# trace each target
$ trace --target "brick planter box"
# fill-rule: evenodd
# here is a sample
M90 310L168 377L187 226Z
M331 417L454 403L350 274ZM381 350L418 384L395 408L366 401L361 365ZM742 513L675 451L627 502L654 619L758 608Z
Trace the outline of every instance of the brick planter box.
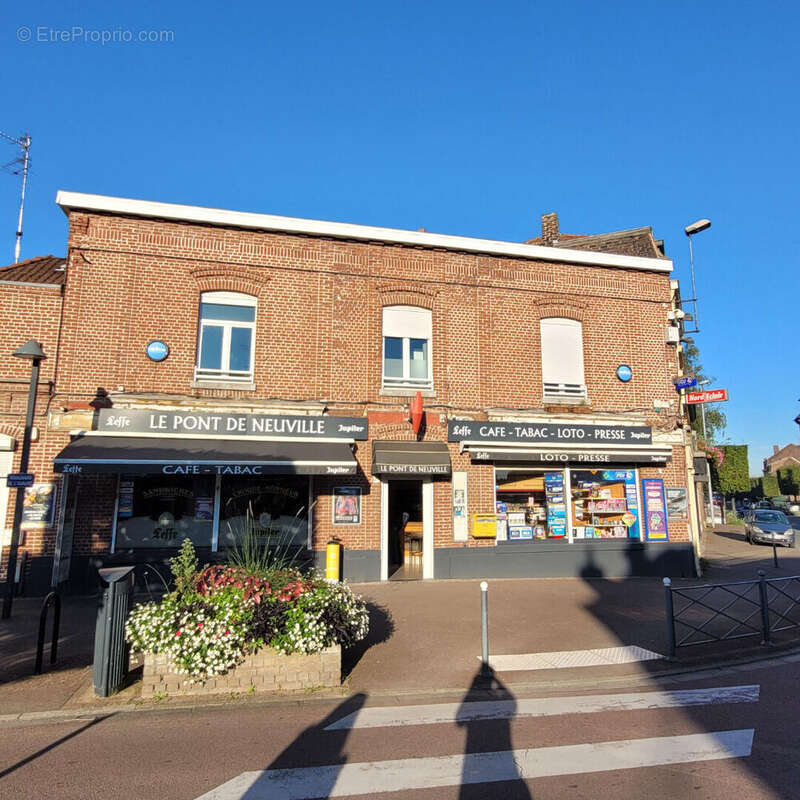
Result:
M169 671L168 660L165 655L145 654L143 674L142 698L151 698L156 695L199 695L238 692L291 692L323 687L338 687L341 683L341 648L337 645L312 655L295 654L283 655L270 648L264 648L246 657L241 664L224 674L191 684L186 676Z

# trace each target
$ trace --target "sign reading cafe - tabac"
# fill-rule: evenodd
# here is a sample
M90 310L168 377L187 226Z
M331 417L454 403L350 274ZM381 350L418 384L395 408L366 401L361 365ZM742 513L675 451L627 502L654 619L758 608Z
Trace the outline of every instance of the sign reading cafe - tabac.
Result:
M366 440L368 436L368 420L361 417L310 416L230 413L140 409L101 409L97 415L95 430L109 433L141 433L182 434L198 436L248 437L246 436L337 439L348 440Z
M588 424L548 423L508 421L502 422L493 421L449 420L448 425L448 441L453 442L499 443L564 444L629 444L652 445L651 427L618 425Z

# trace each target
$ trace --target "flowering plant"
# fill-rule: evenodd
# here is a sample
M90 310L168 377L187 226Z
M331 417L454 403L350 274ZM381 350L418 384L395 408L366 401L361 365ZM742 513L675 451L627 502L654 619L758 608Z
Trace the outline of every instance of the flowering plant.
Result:
M251 574L242 566L207 566L193 575L187 575L186 564L190 564L193 548L185 542L182 551L184 557L179 590L166 595L159 603L151 602L136 606L129 616L126 635L135 651L167 654L171 667L195 681L225 672L240 662L248 651L267 644L284 653L314 653L334 644L348 646L365 637L368 629L368 612L365 602L345 585L326 583L314 574L303 576L296 570L276 570L268 577Z

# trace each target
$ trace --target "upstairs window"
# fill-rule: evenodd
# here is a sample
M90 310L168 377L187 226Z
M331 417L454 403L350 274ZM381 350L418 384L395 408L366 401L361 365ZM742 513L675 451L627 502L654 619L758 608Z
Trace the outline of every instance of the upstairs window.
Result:
M389 306L383 308L383 360L382 383L385 390L397 387L417 389L432 389L431 345L432 341L432 314L430 310L411 306Z
M209 292L201 294L197 363L194 376L198 380L215 380L251 382L253 378L253 370L255 335L256 298L248 295L230 292Z
M563 318L545 318L540 321L542 358L543 394L546 399L570 399L581 400L586 398L582 333L582 326L579 321Z

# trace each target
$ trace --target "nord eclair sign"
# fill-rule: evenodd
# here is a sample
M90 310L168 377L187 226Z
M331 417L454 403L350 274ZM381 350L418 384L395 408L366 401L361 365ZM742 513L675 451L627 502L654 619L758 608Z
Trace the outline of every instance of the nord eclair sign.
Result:
M101 409L97 415L95 430L110 433L144 433L183 434L197 436L252 436L284 438L316 438L354 440L366 440L368 436L368 423L366 418L355 417L307 416L255 414L240 414L186 411L167 411L144 409Z

